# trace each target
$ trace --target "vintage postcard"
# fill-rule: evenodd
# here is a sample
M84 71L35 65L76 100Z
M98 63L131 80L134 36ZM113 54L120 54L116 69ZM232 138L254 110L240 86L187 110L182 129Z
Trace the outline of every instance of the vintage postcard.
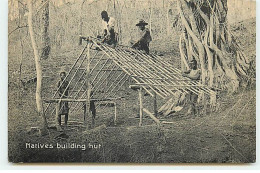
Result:
M126 163L140 164L147 163L172 165L178 163L255 163L256 157L256 2L251 0L51 0L9 0L8 43L8 154L9 163L58 163L113 164Z

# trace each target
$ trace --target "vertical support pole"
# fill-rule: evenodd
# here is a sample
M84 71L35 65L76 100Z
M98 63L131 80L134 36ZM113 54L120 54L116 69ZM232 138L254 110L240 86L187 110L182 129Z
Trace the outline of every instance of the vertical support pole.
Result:
M83 106L84 116L84 124L86 121L86 103L83 102Z
M114 112L115 110L114 119L114 125L116 125L117 117L117 105L115 101L114 104Z
M158 113L157 108L157 95L154 91L154 115L156 118Z
M143 116L143 108L142 93L142 87L140 87L138 91L139 95L139 101L140 111L139 109L140 113L139 111L140 117L139 126L142 126Z
M56 126L59 126L59 120L58 122L59 116L60 105L59 102L57 102L55 107L56 109L55 122Z
M85 120L84 124L86 125L87 131L89 128L90 130L93 124L93 121L91 116L90 107L90 98L91 92L90 75L90 43L88 40L87 47L87 64L86 71L87 87L87 91L86 108Z
M62 131L62 129L59 123L59 118L60 106L60 102L62 101L58 101L56 104L55 108L56 106L56 110L55 121L57 131Z

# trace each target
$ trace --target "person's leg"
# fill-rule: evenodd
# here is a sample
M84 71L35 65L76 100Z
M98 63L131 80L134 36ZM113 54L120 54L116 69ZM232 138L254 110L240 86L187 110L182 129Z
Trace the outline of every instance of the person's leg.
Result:
M93 129L95 127L95 123L96 111L95 105L94 101L91 101L90 104L90 110L92 113L92 123Z
M196 116L196 112L197 114L196 109L196 108L198 96L196 94L192 93L191 96L191 104L192 108L191 106L192 111L192 115L195 116Z
M57 118L58 118L58 122L60 126L61 124L61 114L59 114Z
M95 104L94 101L91 105L92 116L95 120L96 115L96 111Z
M191 92L189 92L188 99L188 110L187 114L189 115L193 115L194 114L193 111L193 93Z
M68 118L68 114L69 113L65 114L65 126L67 126Z

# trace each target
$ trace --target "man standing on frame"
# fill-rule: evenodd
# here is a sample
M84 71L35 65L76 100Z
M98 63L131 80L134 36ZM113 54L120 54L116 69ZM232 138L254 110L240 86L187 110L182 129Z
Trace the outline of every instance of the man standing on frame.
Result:
M114 47L115 47L117 43L115 27L116 21L113 17L109 17L107 11L102 11L101 13L103 29L103 37L101 37L102 39L102 43L106 43Z

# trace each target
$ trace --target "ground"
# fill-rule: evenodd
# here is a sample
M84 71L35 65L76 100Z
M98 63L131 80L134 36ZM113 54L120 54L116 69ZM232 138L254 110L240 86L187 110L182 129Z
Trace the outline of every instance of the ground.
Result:
M118 105L118 117L116 126L113 121L114 111L114 107L103 107L97 110L96 128L90 131L86 131L82 124L82 113L70 115L68 128L63 134L50 127L49 134L45 136L41 136L36 132L30 131L31 127L35 127L39 126L39 118L36 111L35 98L35 83L27 84L23 87L20 86L19 79L19 61L20 56L18 47L20 43L9 45L9 99L8 130L9 162L95 162L116 163L120 162L127 163L247 163L255 162L256 156L256 114L255 110L256 100L256 92L254 83L248 88L242 88L236 93L228 93L222 92L219 94L218 103L219 109L212 113L208 107L207 113L196 117L192 117L178 114L168 117L159 117L172 123L158 126L149 118L144 118L144 126L138 127L139 119L135 118L138 112L137 99L138 93L128 89L124 91L128 99L121 101ZM59 67L67 63L72 63L79 52L77 45L70 48L53 50L52 55L49 60L42 62L44 67L44 85L43 94L56 86L52 85L57 78ZM255 59L255 18L232 26L232 30L240 43L243 50L250 58ZM22 73L22 80L26 81L31 78L35 77L35 68L31 50L27 49L24 53ZM158 48L157 53L163 54L164 57L178 67L180 61L178 57L177 49L169 48L170 51L166 52ZM86 144L87 149L57 149L56 144L72 144L74 143L82 145ZM54 148L46 149L27 147L25 143L54 145ZM150 96L144 96L146 106L151 110L152 100ZM54 118L46 114L51 126ZM100 145L100 148L88 148L92 144ZM163 100L159 100L159 105L163 105ZM174 46L177 48L177 42Z

